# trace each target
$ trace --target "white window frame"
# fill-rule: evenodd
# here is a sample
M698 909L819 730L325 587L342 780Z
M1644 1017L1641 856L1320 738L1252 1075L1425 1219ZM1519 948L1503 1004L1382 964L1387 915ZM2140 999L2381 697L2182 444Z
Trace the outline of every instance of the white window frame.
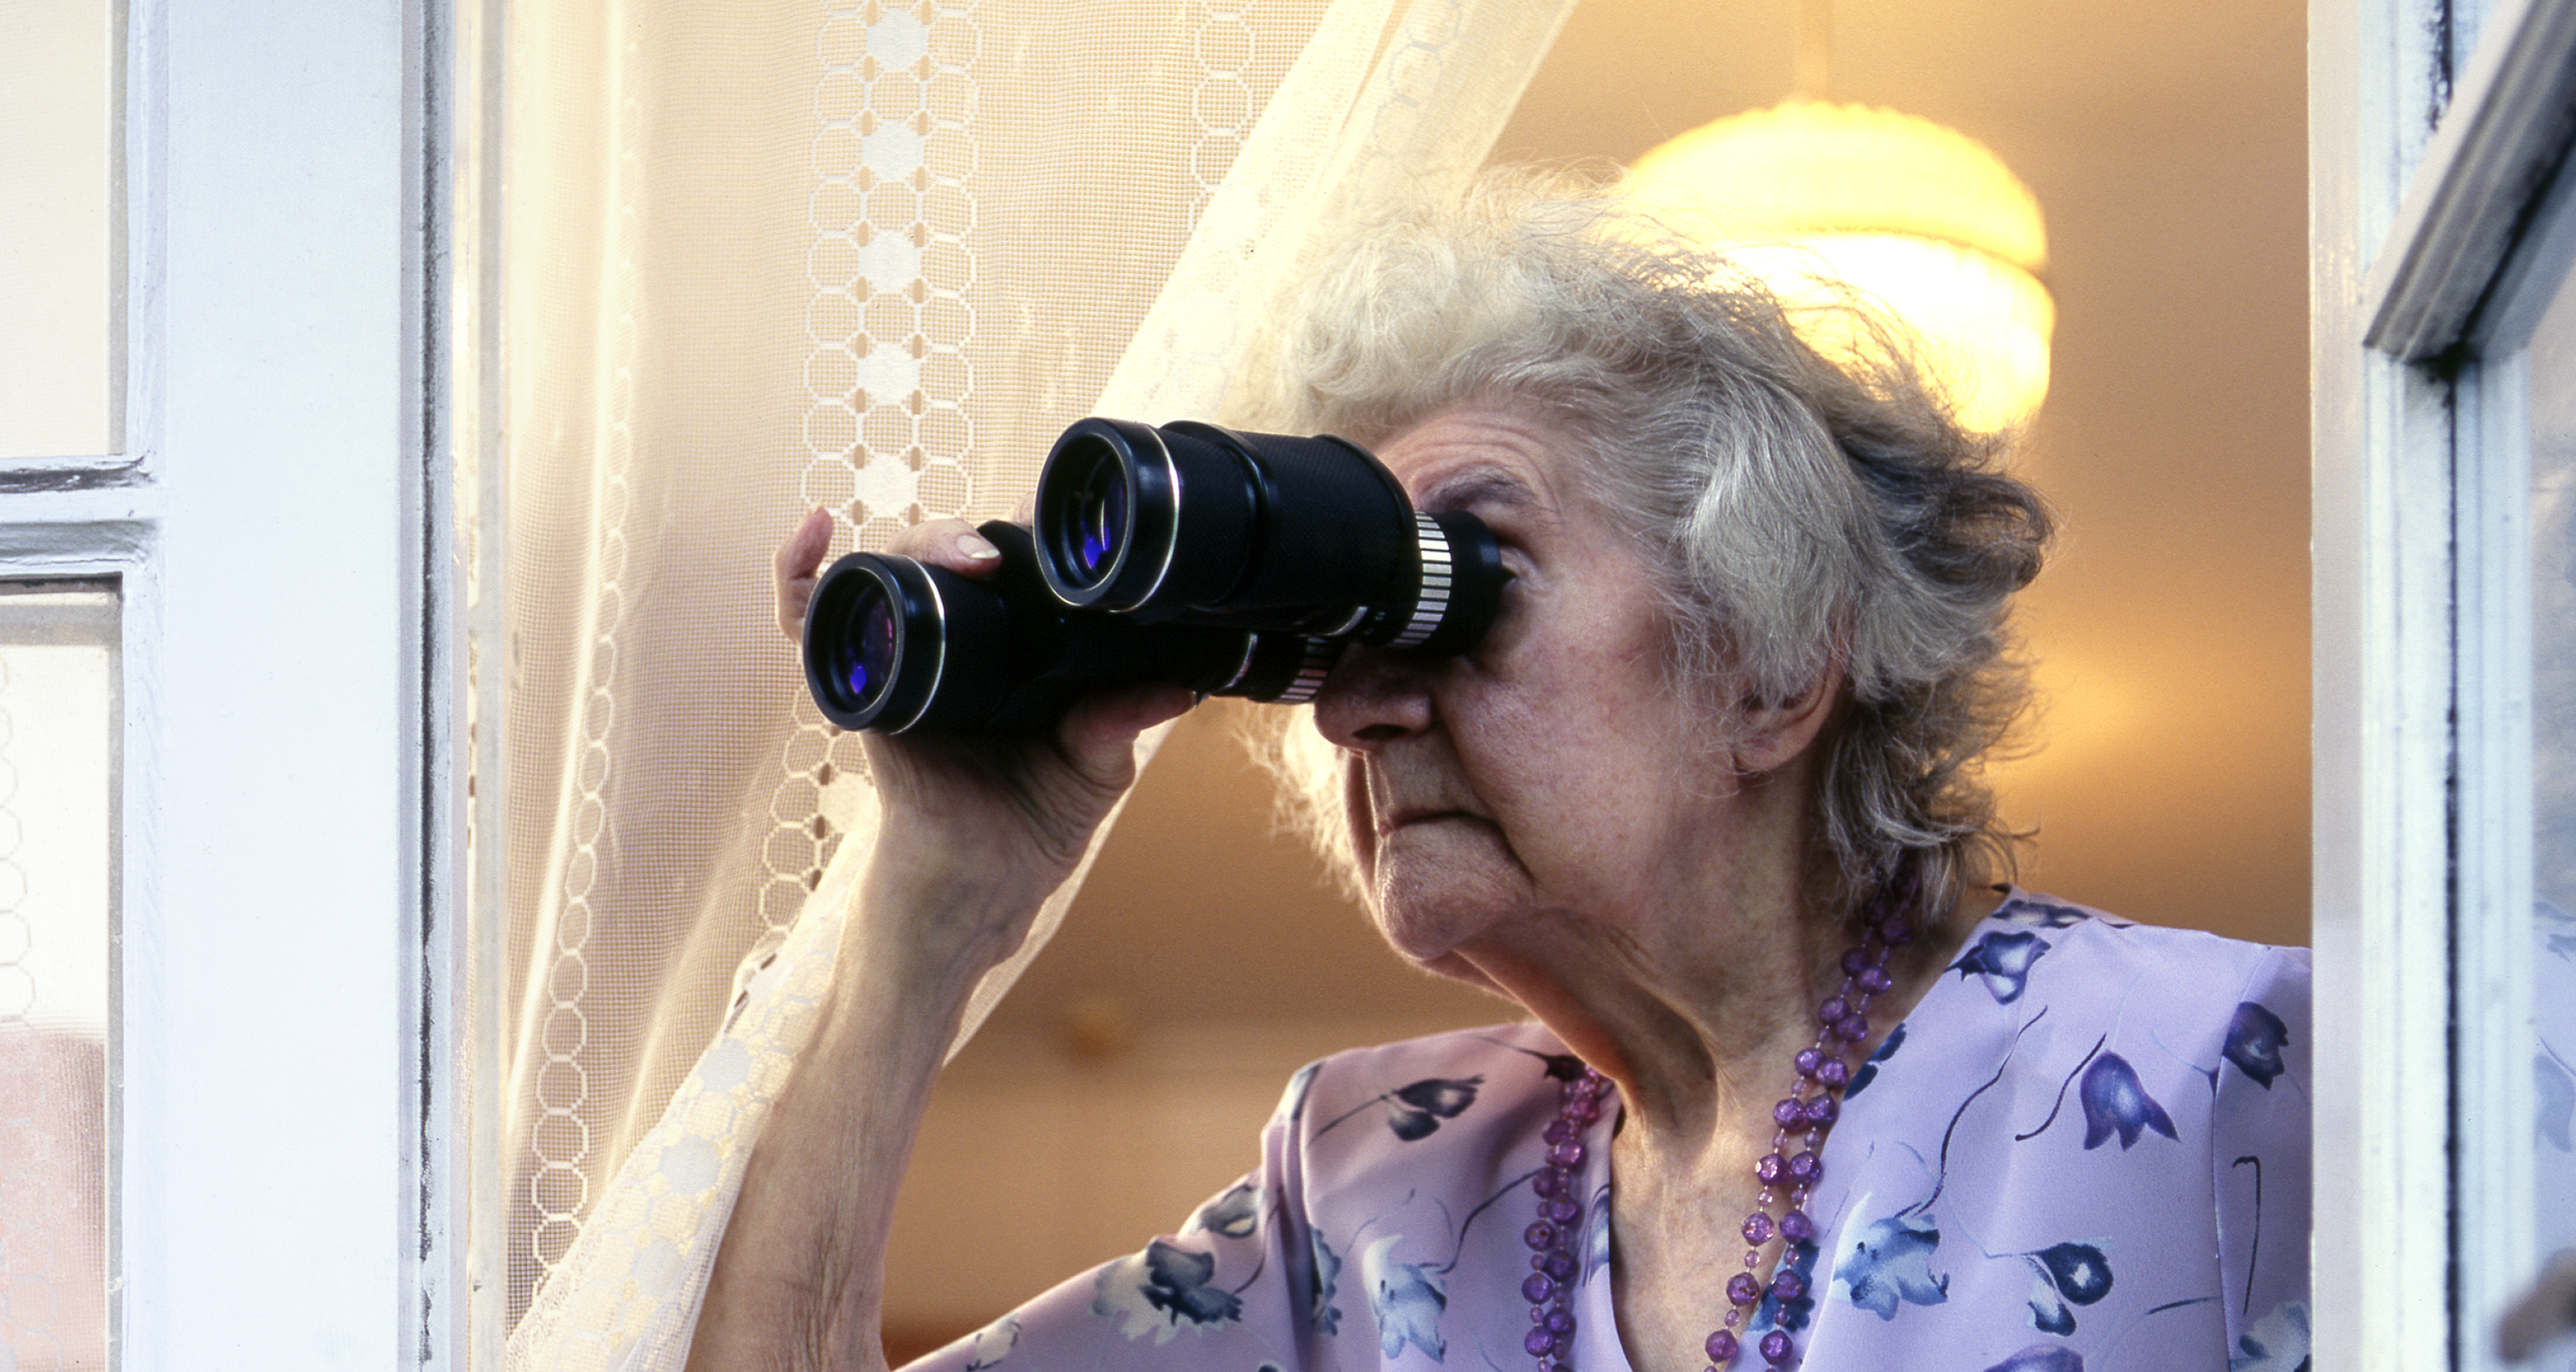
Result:
M2490 8L2457 0L2315 0L2311 8L2315 766L2314 924L2318 971L2314 1320L2318 1368L2495 1368L2492 1320L2518 1267L2528 1270L2528 1234L2462 1222L2528 1174L2528 1134L2461 1127L2528 1092L2529 1045L2493 1042L2514 1017L2461 1012L2512 992L2529 937L2527 758L2518 778L2490 729L2508 721L2515 622L2517 475L2513 361L2486 368L2476 353L2500 322L2479 312L2516 299L2517 241L2567 142L2562 121L2575 106L2576 2L2503 0Z
M112 1086L111 1347L121 1369L462 1366L464 1242L456 1211L462 800L452 495L446 407L447 0L130 0L125 7L123 206L127 292L124 451L9 463L0 473L0 576L114 576L121 590L117 1064Z

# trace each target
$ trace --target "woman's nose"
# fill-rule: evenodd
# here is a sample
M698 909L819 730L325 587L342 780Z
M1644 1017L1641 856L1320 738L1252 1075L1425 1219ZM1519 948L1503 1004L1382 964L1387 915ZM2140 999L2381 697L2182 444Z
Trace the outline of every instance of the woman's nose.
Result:
M1426 661L1421 655L1353 645L1342 655L1313 699L1317 729L1330 741L1343 748L1362 751L1429 729L1434 717Z

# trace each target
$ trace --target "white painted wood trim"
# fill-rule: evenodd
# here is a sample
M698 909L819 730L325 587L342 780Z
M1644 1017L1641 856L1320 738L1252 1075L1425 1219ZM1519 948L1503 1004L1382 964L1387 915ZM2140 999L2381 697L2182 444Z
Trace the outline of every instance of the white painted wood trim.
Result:
M2313 472L2313 923L2319 985L2313 1036L2317 1063L2312 1300L2317 1368L2415 1372L2450 1364L2451 1321L2444 1273L2450 1260L2449 1055L2450 972L2451 514L2447 388L2363 345L2367 251L2382 239L2424 140L2436 91L2433 12L2412 0L2313 0L2310 11Z
M2478 46L2454 85L2450 108L2431 138L2364 288L2371 314L2366 342L2400 360L2419 361L2441 355L2463 339L2531 211L2576 133L2576 0L2504 0L2483 24Z
M2519 348L2466 367L2459 378L2459 568L2456 991L2457 998L2455 1115L2459 1368L2466 1372L2503 1372L2492 1334L2511 1301L2539 1271L2530 1205L2534 1198L2533 976L2530 549L2528 544L2529 438L2526 353Z
M120 1197L116 1215L120 1360L124 1368L371 1368L440 1360L419 1303L450 1255L420 1224L438 1167L418 989L442 803L434 632L439 533L426 330L437 319L415 67L435 0L136 0L129 12L129 265L129 481L0 496L0 558L62 570L118 569L125 591Z

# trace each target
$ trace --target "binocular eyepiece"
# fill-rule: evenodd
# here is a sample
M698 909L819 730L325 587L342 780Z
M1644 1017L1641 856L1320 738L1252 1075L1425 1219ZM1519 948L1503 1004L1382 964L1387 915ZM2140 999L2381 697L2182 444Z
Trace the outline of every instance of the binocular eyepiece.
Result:
M1052 727L1075 698L1100 687L1166 681L1202 693L1289 704L1309 699L1347 642L1458 653L1479 641L1498 612L1504 575L1492 533L1471 514L1419 515L1391 474L1363 449L1338 439L1245 434L1193 422L1159 426L1091 417L1069 427L1052 448L1039 480L1034 529L993 521L979 530L1003 552L999 570L978 580L892 554L853 554L836 561L819 582L805 622L804 661L810 692L826 717L844 728L952 733L1030 732Z

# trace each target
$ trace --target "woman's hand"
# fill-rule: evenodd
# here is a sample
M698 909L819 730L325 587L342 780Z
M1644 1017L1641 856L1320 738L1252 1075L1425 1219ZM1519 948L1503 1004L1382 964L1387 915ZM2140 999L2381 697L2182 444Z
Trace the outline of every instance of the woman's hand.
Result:
M1140 731L1187 708L1188 694L1175 686L1100 693L1073 708L1052 736L865 736L866 755L883 808L867 874L845 928L832 994L765 1120L724 1235L691 1349L690 1368L883 1368L879 1331L884 1249L895 1199L931 1084L977 978L1020 944L1044 899L1067 879L1103 817L1134 778L1133 742ZM797 639L832 531L829 517L817 511L794 531L775 557L779 625ZM965 523L949 519L906 531L888 549L975 578L998 568L1000 553Z
M1176 685L1099 692L1071 709L1052 736L868 735L864 743L883 810L862 907L877 954L894 954L934 978L971 977L1004 959L1020 944L1043 899L1072 874L1101 820L1134 780L1133 742L1141 732L1188 709L1190 696ZM780 628L799 638L831 535L830 516L818 510L805 519L778 550L775 563ZM951 519L916 526L897 536L887 550L979 580L999 570L1001 553L964 521Z

